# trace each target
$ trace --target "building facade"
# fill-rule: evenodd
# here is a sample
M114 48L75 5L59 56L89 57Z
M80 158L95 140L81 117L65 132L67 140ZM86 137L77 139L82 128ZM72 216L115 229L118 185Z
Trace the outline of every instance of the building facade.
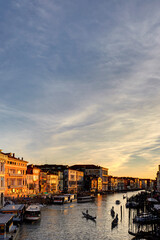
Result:
M76 193L82 190L84 185L84 173L81 171L79 171L71 169L70 170L69 168L64 171L64 192L72 193Z
M4 155L0 149L0 207L2 207L4 203L5 186L5 162L6 162L8 158L5 154Z
M107 191L108 189L108 168L104 168L100 166L94 165L93 164L91 165L87 164L87 165L82 164L84 165L75 165L71 166L71 169L82 171L84 172L85 178L86 180L88 176L89 177L98 178L100 177L102 180L102 191Z
M47 175L47 192L56 193L58 192L58 175L53 174L49 173Z
M27 168L27 182L28 194L35 194L39 193L39 189L40 183L39 185L40 175L40 169L36 167L33 165L28 165Z
M6 160L5 167L5 196L8 197L14 197L23 196L27 194L27 177L26 179L27 164L28 162L23 160L23 157L22 159L18 158L16 158L14 153L5 153L5 155L9 158Z

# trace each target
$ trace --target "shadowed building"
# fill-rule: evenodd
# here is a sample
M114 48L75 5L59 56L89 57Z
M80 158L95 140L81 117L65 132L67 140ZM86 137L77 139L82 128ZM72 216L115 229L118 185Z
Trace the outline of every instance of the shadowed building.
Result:
M69 168L76 170L83 171L85 176L85 182L88 177L98 178L101 178L102 180L102 191L107 191L108 189L108 168L106 168L99 166L95 165L83 164L81 165L74 165Z

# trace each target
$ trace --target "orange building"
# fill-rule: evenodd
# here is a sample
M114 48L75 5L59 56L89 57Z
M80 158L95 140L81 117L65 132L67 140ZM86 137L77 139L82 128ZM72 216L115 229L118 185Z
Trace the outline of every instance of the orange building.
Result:
M15 157L15 154L9 153L5 153L8 157L5 164L5 196L8 197L12 197L23 196L27 194L27 183L26 176L27 164L28 162L23 160L23 157L22 159L18 158Z

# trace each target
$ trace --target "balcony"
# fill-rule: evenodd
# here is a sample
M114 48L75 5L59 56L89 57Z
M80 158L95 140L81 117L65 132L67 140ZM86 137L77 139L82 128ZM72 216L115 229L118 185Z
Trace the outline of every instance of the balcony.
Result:
M9 176L12 177L24 177L26 175L22 174L12 173L9 173Z
M10 185L7 187L11 189L12 188L18 189L16 188L27 188L27 186L25 185Z

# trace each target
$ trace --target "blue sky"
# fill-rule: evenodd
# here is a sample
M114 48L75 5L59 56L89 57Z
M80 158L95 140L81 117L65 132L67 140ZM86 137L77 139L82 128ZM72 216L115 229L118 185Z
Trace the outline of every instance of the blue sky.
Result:
M5 152L15 152L17 157L22 157L31 163L40 164L46 163L67 164L91 163L101 165L109 168L109 173L113 175L122 176L148 177L155 178L158 168L160 152L160 27L160 2L143 0L136 1L120 0L80 0L56 0L8 0L0 2L0 113L0 147Z

